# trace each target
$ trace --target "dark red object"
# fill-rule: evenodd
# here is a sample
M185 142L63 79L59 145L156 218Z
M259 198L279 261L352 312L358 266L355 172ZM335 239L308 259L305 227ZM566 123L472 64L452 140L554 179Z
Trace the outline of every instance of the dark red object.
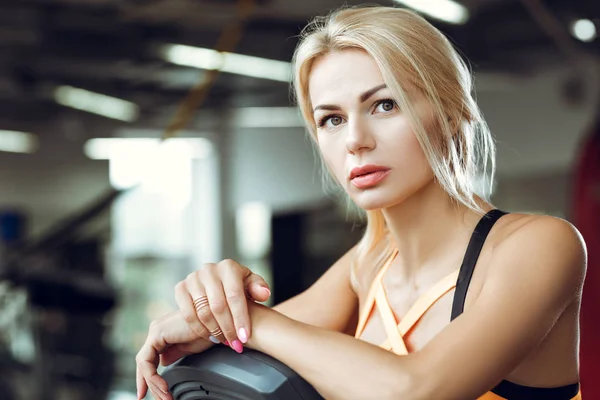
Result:
M581 313L581 336L580 369L582 395L583 399L600 399L600 117L590 135L586 139L577 163L575 178L573 205L573 222L582 234L587 246L588 254L588 265L586 278L584 286Z

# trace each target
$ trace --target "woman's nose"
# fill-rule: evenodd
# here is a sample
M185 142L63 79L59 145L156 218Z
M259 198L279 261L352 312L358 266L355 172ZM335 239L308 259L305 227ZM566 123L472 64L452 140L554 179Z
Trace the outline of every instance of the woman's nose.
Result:
M357 152L372 150L375 146L375 139L367 125L360 121L348 122L348 130L346 140L347 151L352 154L359 153Z

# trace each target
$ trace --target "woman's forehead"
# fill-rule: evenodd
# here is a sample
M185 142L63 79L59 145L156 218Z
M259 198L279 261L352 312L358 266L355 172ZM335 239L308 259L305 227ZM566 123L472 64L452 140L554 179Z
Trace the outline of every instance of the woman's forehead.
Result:
M341 50L321 57L315 61L310 72L308 85L311 99L313 103L330 99L356 99L369 90L385 83L381 73L375 61L366 52L358 50Z

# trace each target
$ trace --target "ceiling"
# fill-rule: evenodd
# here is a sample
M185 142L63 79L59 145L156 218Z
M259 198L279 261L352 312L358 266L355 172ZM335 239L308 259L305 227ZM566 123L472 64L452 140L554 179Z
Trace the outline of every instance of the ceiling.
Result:
M140 106L142 118L148 118L156 112L178 104L190 89L202 76L202 72L196 69L175 66L161 59L156 50L161 44L174 43L213 48L224 26L235 18L236 2L232 0L0 0L0 120L38 120L45 121L66 111L51 100L50 90L57 85L70 85L133 101ZM457 26L431 21L449 36L478 71L520 74L565 61L552 39L542 30L519 0L462 0L472 16L466 25ZM235 52L286 61L291 58L299 31L312 17L323 14L342 5L341 0L257 0L258 7L250 19ZM248 106L284 106L289 104L289 91L286 83L222 73L204 105L207 109L227 103ZM566 26L574 18L600 19L600 2L592 0L547 0L543 3ZM573 40L573 45L592 54L600 55L599 40L586 44ZM360 4L364 2L346 0L345 4ZM391 5L392 1L379 0L379 4Z

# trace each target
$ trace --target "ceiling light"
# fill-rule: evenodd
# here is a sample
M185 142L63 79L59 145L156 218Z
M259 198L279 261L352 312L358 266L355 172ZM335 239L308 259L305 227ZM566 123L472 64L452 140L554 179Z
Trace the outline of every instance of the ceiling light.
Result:
M38 137L34 134L16 131L0 130L0 151L19 153L34 153L39 147Z
M591 20L587 19L581 19L574 22L571 27L571 31L574 37L581 41L586 42L591 42L596 38L597 34L595 24Z
M54 94L55 101L61 105L103 116L109 118L128 122L132 122L136 120L139 114L139 109L136 104L120 99L69 86L60 86L55 89Z
M463 24L468 20L469 16L467 8L460 4L452 0L393 0L396 2L407 6L430 17L454 24Z
M219 70L223 72L278 81L285 82L289 82L291 77L291 64L287 62L244 55L217 51L212 49L194 47L176 44L169 44L162 47L161 54L164 59L174 64L208 70Z

